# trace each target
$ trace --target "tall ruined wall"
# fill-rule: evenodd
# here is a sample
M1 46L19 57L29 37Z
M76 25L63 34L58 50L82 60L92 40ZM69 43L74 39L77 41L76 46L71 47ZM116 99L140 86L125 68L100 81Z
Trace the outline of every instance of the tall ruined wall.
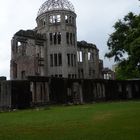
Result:
M44 75L44 49L45 39L41 35L36 33L35 31L29 30L25 31L21 30L15 34L11 42L11 59L10 74L11 80L20 79L26 79L26 76Z
M78 49L78 78L91 79L98 79L100 78L99 74L100 76L99 64L100 60L99 59L99 51L95 45L94 44L90 44L84 41L82 41L77 43Z

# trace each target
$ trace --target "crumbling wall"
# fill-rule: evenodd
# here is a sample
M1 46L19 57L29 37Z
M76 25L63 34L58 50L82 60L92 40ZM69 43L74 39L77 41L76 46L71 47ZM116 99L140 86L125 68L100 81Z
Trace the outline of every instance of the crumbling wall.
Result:
M40 84L45 81L47 84L47 102L51 103L52 104L63 104L72 103L76 104L83 103L89 103L99 101L106 101L121 100L132 99L136 99L140 98L140 81L122 81L106 80L102 80L84 79L72 79L54 78L50 78L46 77L42 78L36 78L32 77L32 82L33 80L34 79L37 83L39 82ZM37 93L40 94L40 92Z
M30 107L31 99L32 99L31 96L30 86L30 82L25 80L26 81L21 80L23 81L10 81L11 83L11 102L12 108L17 108L21 109L28 108Z
M21 30L20 31L16 33L12 39L11 44L11 59L10 72L10 76L11 80L25 80L27 77L28 76L44 75L44 54L45 54L44 50L45 38L44 36L39 34L32 30L26 30L28 31Z
M6 81L0 81L0 108L3 109L10 109L12 105L11 104L11 83Z
M3 109L12 109L17 108L21 109L25 108L29 108L30 106L31 99L30 84L28 81L3 81L1 82L0 83L0 108Z
M77 51L78 65L78 78L91 79L98 79L100 78L99 61L100 63L99 56L99 51L95 45L93 44L88 43L84 41L80 41L82 42L77 42L78 52Z
M49 89L49 79L46 77L32 76L34 77L30 76L32 77L28 77L28 79L30 83L30 90L32 95L31 102L31 106L38 106L38 105L40 106L48 104L50 100Z
M74 104L89 103L101 101L127 100L134 99L140 99L140 80L125 81L105 80L101 80L85 79L87 80L79 79L75 79L53 78L36 76L36 77L32 76L34 77L28 77L28 80L24 81L0 81L0 108L27 108L35 105L37 106L49 104Z
M51 80L49 85L50 91L50 95L49 93L50 97L50 103L61 104L67 103L67 81L64 79L60 79L54 78L52 79Z

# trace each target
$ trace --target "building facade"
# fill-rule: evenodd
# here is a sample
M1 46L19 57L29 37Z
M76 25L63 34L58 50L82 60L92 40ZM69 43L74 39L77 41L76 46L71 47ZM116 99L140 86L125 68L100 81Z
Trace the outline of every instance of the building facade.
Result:
M47 0L41 7L38 12L37 19L36 17L37 27L33 30L25 30L27 31L21 30L19 31L13 36L11 44L11 57L10 76L12 80L16 80L25 79L29 76L41 76L54 77L73 78L96 79L101 78L100 73L99 62L100 64L99 55L99 51L94 44L90 44L84 41L77 42L77 35L76 18L77 16L75 12L74 7L68 0Z

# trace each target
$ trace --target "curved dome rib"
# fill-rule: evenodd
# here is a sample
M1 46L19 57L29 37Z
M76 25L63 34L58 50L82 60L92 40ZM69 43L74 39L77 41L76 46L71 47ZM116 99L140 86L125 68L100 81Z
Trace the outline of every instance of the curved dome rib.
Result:
M73 4L68 0L47 0L47 1L43 3L38 12L38 16L48 11L59 10L66 10L70 11L75 12Z

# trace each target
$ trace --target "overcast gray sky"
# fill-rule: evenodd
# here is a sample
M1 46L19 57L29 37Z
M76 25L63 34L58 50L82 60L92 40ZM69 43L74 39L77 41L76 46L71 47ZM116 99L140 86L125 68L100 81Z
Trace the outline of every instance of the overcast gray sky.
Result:
M100 58L104 60L104 55L106 51L107 53L107 48L106 43L109 36L113 31L112 27L114 24L118 19L122 19L127 13L131 11L135 13L139 13L140 9L140 2L137 1L139 0L70 0L73 4L74 5L77 16L77 22L78 40L84 40L88 42L96 44L100 51ZM26 30L28 29L32 29L36 27L36 23L35 18L36 20L37 13L40 7L45 1L46 0L4 0L0 2L0 76L5 76L9 77L10 70L11 40L12 36L19 30L22 29ZM105 58L104 63L104 65L107 66L111 67L112 63L113 62Z

